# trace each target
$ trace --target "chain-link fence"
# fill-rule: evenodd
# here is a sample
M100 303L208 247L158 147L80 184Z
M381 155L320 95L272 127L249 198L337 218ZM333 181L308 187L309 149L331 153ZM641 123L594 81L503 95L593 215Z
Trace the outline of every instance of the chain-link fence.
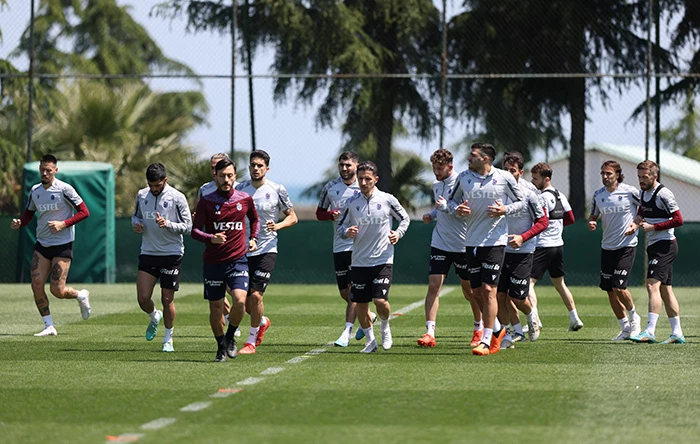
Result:
M633 165L647 157L660 162L663 176L683 182L682 193L695 194L700 183L689 171L697 165L691 158L666 163L664 149L692 156L700 151L694 93L700 83L695 47L700 37L700 21L683 0L556 2L536 0L463 1L397 0L352 2L194 1L184 0L130 1L122 0L82 1L79 8L48 0L12 1L0 11L2 101L0 105L1 160L0 207L5 214L16 214L23 204L19 200L22 164L50 151L62 159L106 161L114 164L117 187L117 214L128 215L136 190L144 185L144 169L152 160L166 163L173 184L191 197L208 176L205 158L219 151L243 154L253 149L264 149L272 155L269 178L287 186L302 218L314 218L315 194L302 192L335 176L337 153L350 148L380 165L380 187L393 192L418 217L430 203L428 156L441 145L455 152L455 168L464 170L468 145L477 140L492 142L500 152L519 150L532 162L550 160L554 167L553 184L567 194L578 218L583 219L593 191L601 186L597 175L602 157L624 161L628 181L635 184Z

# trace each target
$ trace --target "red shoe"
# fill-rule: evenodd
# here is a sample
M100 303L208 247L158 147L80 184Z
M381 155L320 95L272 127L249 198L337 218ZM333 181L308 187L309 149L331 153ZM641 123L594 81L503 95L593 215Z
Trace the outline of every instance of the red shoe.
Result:
M256 346L251 343L246 342L243 348L241 348L238 352L238 354L255 354L256 352Z
M472 349L472 354L474 355L483 356L487 356L491 353L489 347L485 344L481 342L479 342L479 343L476 347Z
M436 341L434 337L426 333L423 337L417 340L417 344L422 347L435 347L436 345Z
M489 348L490 354L494 354L500 351L501 341L505 337L506 333L506 328L502 327L498 334L494 333L492 336Z
M479 345L483 336L483 329L481 330L475 330L472 338L470 344L471 347L475 347Z
M269 318L265 317L267 321L267 323L263 326L259 326L259 328L256 340L255 347L259 346L262 342L264 338L265 333L269 327L271 323Z

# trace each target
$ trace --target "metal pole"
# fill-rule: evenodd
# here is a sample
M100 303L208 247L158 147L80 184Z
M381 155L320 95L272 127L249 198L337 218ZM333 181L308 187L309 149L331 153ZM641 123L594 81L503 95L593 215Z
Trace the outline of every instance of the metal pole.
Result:
M231 45L232 55L231 78L231 110L230 133L230 156L231 160L235 160L235 95L236 63L236 40L237 18L237 0L233 0L231 28Z
M657 165L661 165L660 158L660 148L661 142L660 137L661 133L660 124L660 109L661 105L660 90L660 78L658 74L660 70L659 63L659 57L658 49L655 58L655 74L657 74L655 78L655 105L656 109L655 118L655 139L656 161ZM657 48L660 48L660 5L658 5L655 12L655 39ZM661 174L660 170L658 176L660 181Z
M443 36L441 60L442 65L441 74L441 83L440 106L440 117L439 148L444 148L444 117L446 86L446 63L447 41L446 14L446 0L443 0L442 5L442 24Z
M652 45L651 36L652 16L653 0L648 0L648 17L647 40L647 45L648 49L647 60L646 87L645 123L645 159L649 159L649 141L650 109L651 103L650 98L651 70L652 68Z
M250 37L249 3L249 1L245 0L245 6L246 10L245 15L244 37L246 45L248 78L249 96L249 107L251 131L251 141L252 145L251 150L256 150L256 136L255 125L254 102L252 68L252 53Z
M33 121L34 74L34 61L35 57L34 50L34 16L35 4L34 0L31 0L30 25L30 32L29 36L30 44L29 82L28 89L28 111L27 134L27 147L26 162L30 162L32 159L32 143Z

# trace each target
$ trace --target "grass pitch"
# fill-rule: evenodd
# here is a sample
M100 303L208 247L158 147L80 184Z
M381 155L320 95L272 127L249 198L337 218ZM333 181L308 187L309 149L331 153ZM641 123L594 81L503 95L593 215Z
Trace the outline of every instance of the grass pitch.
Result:
M590 287L572 288L585 329L567 333L568 314L552 287L537 287L544 328L540 340L484 358L470 355L471 314L458 288L441 297L436 349L420 349L414 341L425 332L422 306L392 320L393 349L369 355L360 354L361 342L353 340L347 349L328 346L342 332L344 306L334 286L272 285L265 296L266 313L273 322L256 354L214 364L215 345L208 323L208 309L199 285L184 284L176 297L175 354L161 353L162 323L156 340L148 343L143 336L149 318L137 308L134 285L90 285L93 318L82 322L76 301L49 300L59 336L42 338L31 336L43 328L28 285L2 285L0 317L0 435L3 443L51 442L90 443L102 442L175 443L208 442L483 442L695 442L700 431L700 385L697 381L700 306L694 289L676 288L687 344L665 346L610 342L619 329L602 290ZM423 298L427 287L394 285L390 299L394 312ZM642 288L631 289L644 324L646 317L646 295ZM664 314L658 322L657 339L664 340L671 331ZM241 342L245 340L249 318L245 317Z

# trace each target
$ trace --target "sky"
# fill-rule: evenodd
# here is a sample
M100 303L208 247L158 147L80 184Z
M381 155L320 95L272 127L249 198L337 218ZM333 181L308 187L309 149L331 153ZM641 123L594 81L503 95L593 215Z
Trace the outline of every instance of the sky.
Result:
M291 188L298 188L318 181L329 167L334 165L343 141L339 130L318 128L315 121L315 109L296 104L291 98L286 104L275 104L272 99L273 83L271 79L254 79L254 89L256 148L266 150L271 156L269 179ZM144 26L168 57L185 63L200 75L229 75L232 70L230 37L208 32L195 34L187 32L183 19L171 21L150 15L151 7L163 0L118 0L119 5L129 5L132 17ZM605 108L594 95L586 131L586 143L601 142L614 144L644 146L644 122L627 122L632 111L644 98L644 89L638 88L625 92L620 98L613 92L611 102ZM229 152L231 128L231 79L203 79L203 91L210 106L209 125L195 130L187 140L198 149L203 158L220 151ZM0 58L5 58L17 45L19 38L29 21L29 0L8 0L9 8L0 11L0 28L4 37L0 47ZM252 144L251 139L247 79L237 79L235 86L235 149L249 151ZM413 138L395 139L395 146L416 152L427 160L432 152L440 146L437 131L435 139L427 143ZM174 79L152 79L151 86L155 89L169 91L197 88L192 82ZM253 74L270 74L271 52L259 52L253 66ZM465 135L465 127L454 125L446 130L445 145L447 149ZM676 110L666 108L662 114L662 127L666 126L680 115ZM455 167L458 171L467 167L461 156L456 158ZM13 59L13 64L21 69L28 65L27 60ZM454 1L448 1L448 17L457 5ZM236 74L245 75L239 59ZM568 135L568 119L563 120Z

